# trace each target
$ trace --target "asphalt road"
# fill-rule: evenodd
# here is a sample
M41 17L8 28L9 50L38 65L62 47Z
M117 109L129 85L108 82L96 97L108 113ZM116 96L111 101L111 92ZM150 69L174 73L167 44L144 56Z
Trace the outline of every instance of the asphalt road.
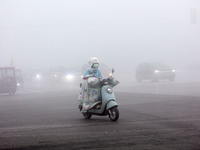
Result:
M13 97L6 94L0 94L0 149L25 150L80 150L104 150L111 149L120 150L124 149L137 150L199 150L200 148L200 87L200 83L170 83L166 82L156 83L146 83L136 84L132 86L119 85L115 90L116 100L119 104L120 118L116 123L109 120L108 116L101 117L99 116L94 116L89 120L84 119L82 115L77 108L78 103L77 100L79 89L66 87L56 87L26 86L20 90Z

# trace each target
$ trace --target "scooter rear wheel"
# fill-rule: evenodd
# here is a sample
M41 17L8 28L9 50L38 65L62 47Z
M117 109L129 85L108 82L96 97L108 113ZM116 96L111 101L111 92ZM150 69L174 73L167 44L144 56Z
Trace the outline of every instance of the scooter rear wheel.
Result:
M119 111L117 107L114 107L108 110L109 114L109 118L113 121L117 121L119 117Z
M84 111L83 115L85 119L90 119L92 115L91 113L85 112Z

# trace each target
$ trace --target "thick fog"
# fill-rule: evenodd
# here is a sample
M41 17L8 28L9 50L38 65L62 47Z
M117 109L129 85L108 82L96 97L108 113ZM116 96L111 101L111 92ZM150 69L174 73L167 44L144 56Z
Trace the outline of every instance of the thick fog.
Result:
M99 58L100 62L115 68L116 72L134 72L136 67L142 62L161 61L177 69L187 69L200 70L200 11L200 0L104 0L99 1L95 0L73 0L69 1L63 0L0 0L0 66L8 66L12 64L17 68L26 69L49 68L53 66L65 66L71 68L78 68L87 63L89 58L94 56Z

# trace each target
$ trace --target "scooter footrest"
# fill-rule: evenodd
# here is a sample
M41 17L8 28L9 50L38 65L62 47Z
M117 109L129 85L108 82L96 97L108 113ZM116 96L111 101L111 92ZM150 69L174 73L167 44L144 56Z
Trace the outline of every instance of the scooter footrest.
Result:
M100 109L101 108L101 104L97 104L99 105L96 105L96 109Z

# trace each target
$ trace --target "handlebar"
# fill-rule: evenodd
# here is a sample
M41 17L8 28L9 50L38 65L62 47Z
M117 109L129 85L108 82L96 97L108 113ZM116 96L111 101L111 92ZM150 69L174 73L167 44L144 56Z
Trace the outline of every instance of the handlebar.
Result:
M109 76L107 79L103 79L101 82L101 85L105 85L110 84L112 79L111 80Z
M102 87L103 85L107 85L108 83L108 79L103 79L101 82Z

